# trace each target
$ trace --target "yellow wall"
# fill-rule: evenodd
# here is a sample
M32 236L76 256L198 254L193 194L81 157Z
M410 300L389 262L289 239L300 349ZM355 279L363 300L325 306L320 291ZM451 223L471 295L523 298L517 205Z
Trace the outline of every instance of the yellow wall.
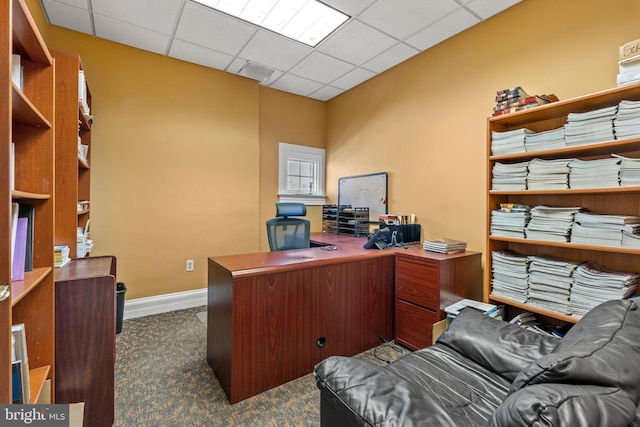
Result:
M278 200L278 142L303 145L324 149L326 137L326 124L325 103L260 86L259 97L260 132L260 225L264 223L275 215L275 204ZM307 210L307 217L311 222L311 232L322 231L322 210L320 206L309 206ZM266 235L266 226L260 226L261 251L269 251L268 241Z
M277 190L278 141L325 147L325 103L260 87L256 81L147 52L65 29L47 25L37 0L28 0L28 5L49 48L80 54L92 95L94 120L91 151L91 237L95 243L92 255L108 254L117 256L118 279L127 282L128 299L206 288L207 260L209 256L268 250L264 221L274 215ZM315 230L321 230L319 210L309 209ZM185 272L186 259L195 260L195 272Z
M264 221L273 215L277 189L277 143L281 141L327 148L327 192L335 203L338 177L383 171L389 172L389 211L416 213L427 238L444 236L467 240L471 250L485 251L486 121L493 108L495 91L520 84L531 94L554 93L563 99L615 86L618 45L640 37L636 24L640 6L636 0L619 0L611 4L597 0L527 0L324 104L259 86L257 82L47 25L37 0L26 0L49 47L81 54L94 100L95 123L92 138L92 236L95 241L95 254L117 255L119 279L128 282L127 299L205 288L207 256L267 250ZM310 209L314 230L321 230L319 207ZM184 272L185 259L195 259L195 273Z
M640 37L637 20L640 15L640 1L628 0L608 3L597 0L526 0L504 12L444 42L327 103L327 178L329 183L341 176L385 171L389 173L389 207L391 212L414 212L423 228L423 238L448 237L467 241L470 250L485 251L486 161L486 124L494 106L496 90L520 85L530 94L554 94L564 99L616 86L618 46ZM334 199L336 187L329 187Z

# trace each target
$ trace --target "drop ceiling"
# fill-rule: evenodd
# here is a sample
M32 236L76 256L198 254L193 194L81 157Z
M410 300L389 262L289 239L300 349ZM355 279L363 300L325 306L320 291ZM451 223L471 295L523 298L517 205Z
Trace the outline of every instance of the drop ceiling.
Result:
M260 84L280 90L324 101L328 100L512 6L522 0L321 0L326 4L350 16L344 24L314 48L279 35L190 0L40 0L45 14L50 24L166 56L235 74L247 76L248 63L274 70L270 77Z

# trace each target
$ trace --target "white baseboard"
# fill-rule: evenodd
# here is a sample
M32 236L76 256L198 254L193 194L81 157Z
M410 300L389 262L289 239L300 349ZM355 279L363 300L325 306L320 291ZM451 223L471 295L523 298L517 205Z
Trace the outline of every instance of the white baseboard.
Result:
M167 312L177 310L202 306L207 306L207 288L199 290L180 292L130 300L126 300L124 306L123 319L134 318Z

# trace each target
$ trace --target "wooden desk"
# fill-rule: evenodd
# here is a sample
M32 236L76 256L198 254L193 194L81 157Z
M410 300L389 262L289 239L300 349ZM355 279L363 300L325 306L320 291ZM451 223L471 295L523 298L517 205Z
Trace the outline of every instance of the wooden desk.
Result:
M396 253L406 257L446 258L447 256L424 251L419 245L405 249L366 250L361 247L367 239L340 235L312 233L312 241L338 246L337 251L326 251L318 247L296 250L208 258L208 310L207 359L232 404L312 372L315 365L330 355L354 355L394 338L395 268ZM480 294L482 284L474 281ZM481 270L476 274L481 281ZM467 298L466 293L457 299Z

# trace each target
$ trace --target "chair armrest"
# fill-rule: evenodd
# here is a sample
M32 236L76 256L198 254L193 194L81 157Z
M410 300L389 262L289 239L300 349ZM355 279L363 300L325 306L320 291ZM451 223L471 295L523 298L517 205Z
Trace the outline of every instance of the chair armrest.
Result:
M486 427L496 427L535 426L539 425L552 426L574 426L611 427L616 426L625 427L633 424L636 416L636 405L629 394L619 388L582 385L548 383L528 386L508 396L498 409L494 413Z
M437 342L452 349L511 382L515 379L519 372L541 357L550 353L560 340L555 337L541 335L513 325L508 322L494 319L472 308L465 308L454 318L445 332L438 338Z

